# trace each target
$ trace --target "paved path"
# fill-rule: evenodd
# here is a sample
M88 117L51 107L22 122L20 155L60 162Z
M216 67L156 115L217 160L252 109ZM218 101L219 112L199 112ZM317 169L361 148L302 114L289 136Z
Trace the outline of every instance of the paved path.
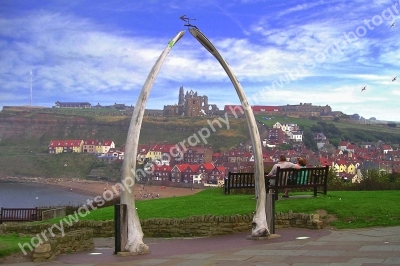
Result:
M114 265L118 266L133 265L141 265L146 266L158 265L162 266L171 265L189 266L216 265L240 266L245 265L265 265L284 266L288 265L301 266L318 266L322 265L337 266L343 265L360 266L389 265L400 265L400 226L394 227L342 230L330 230L326 229L316 230L294 228L290 229L279 229L275 232L282 237L273 239L259 240L251 240L247 239L251 232L220 236L202 238L180 239L144 239L145 243L149 245L151 254L121 257L114 255L114 238L95 239L96 250L62 255L58 255L55 261L40 263L27 262L4 264L13 266L66 265L78 265L82 266L101 265Z

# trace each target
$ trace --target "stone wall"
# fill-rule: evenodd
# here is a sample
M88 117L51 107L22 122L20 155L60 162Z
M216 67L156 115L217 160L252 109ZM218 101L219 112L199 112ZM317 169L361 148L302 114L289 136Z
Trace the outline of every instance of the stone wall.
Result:
M93 229L82 229L80 230L70 231L63 236L59 234L52 237L40 245L36 246L32 255L32 260L35 262L40 262L53 260L58 254L68 253L94 249L93 233Z
M216 216L211 215L195 216L180 219L176 218L149 219L140 221L145 237L189 237L202 236L221 235L249 231L251 231L252 226L253 214L246 215ZM61 232L58 228L62 227L65 233L74 230L89 228L93 229L93 237L114 237L114 220L107 221L79 221L70 225L66 222L52 224L16 223L4 224L0 225L0 234L6 234L17 233L23 235L34 235L44 233L49 236L51 231L57 234ZM323 225L318 214L284 213L279 212L275 214L275 229L295 227L298 228L321 229Z

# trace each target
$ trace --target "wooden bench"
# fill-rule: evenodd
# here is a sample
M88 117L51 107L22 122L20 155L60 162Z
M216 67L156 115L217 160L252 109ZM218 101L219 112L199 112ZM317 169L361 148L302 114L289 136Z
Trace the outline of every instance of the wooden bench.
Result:
M3 222L17 222L36 221L41 221L41 211L37 208L4 208L2 207L0 211L0 224Z
M317 193L327 194L327 181L329 170L329 166L323 167L316 167L302 168L298 170L289 168L282 169L278 166L276 176L272 177L268 177L265 173L265 184L266 192L272 190L275 195L275 200L278 200L278 190L296 188L313 188L314 196L317 196ZM233 173L229 172L227 178L225 178L224 189L225 194L230 194L231 189L255 188L254 177L254 173Z

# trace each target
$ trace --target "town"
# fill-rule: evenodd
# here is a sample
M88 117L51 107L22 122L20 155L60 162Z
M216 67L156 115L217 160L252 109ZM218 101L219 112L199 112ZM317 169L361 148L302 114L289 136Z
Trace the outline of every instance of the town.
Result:
M323 133L318 133L313 137L317 143L319 150L315 152L305 147L302 141L302 135L296 124L282 124L278 122L269 131L268 139L263 139L263 161L266 170L279 160L280 155L285 155L287 159L295 163L298 157L306 158L308 166L329 166L340 180L356 183L362 181L362 173L369 170L374 170L387 174L400 172L400 153L398 149L394 149L389 145L382 142L365 142L358 146L348 141L341 141L338 147L328 149L329 141ZM142 181L162 181L164 185L172 185L178 183L204 184L208 185L221 186L229 172L254 172L254 158L251 146L238 145L235 149L224 152L216 152L211 148L204 145L177 148L176 144L157 143L153 144L141 144L137 152L137 164L144 169L146 174L139 177ZM102 140L89 139L85 140L52 140L48 147L48 153L55 154L70 152L77 153L86 153L96 155L98 159L103 161L124 160L124 148L117 149L113 140ZM290 143L293 148L286 150L279 150L275 145L280 143Z
M319 151L313 151L305 146L303 140L303 133L297 124L289 124L282 122L276 122L272 128L267 129L267 137L262 139L263 147L263 160L266 171L278 160L280 155L284 154L289 161L296 162L298 157L306 158L308 166L329 166L342 181L357 183L362 180L362 173L369 170L374 170L387 174L400 172L400 151L381 141L375 142L364 142L358 146L349 140L343 140L335 148L323 132L316 133L313 137ZM212 147L192 145L177 148L177 144L155 143L140 146L137 152L137 160L138 166L144 168L146 174L138 173L140 180L162 181L166 185L172 185L178 183L202 184L214 186L222 186L229 172L254 172L254 159L252 147L241 144L234 149L224 152L215 152ZM145 116L186 116L190 117L207 116L220 117L224 116L235 117L244 117L243 107L239 105L226 105L222 111L214 104L209 104L207 96L199 96L196 91L185 91L182 85L179 89L178 103L173 105L165 105L163 110L146 109ZM124 160L124 148L117 149L113 140L79 139L77 140L51 140L48 149L48 153L55 154L69 152L94 154L100 161ZM271 106L251 106L254 115L263 115L263 120L269 120L268 116L281 115L298 118L308 118L312 117L324 120L333 120L351 117L339 111L333 111L329 105L323 106L316 106L309 103L301 103L297 105ZM123 104L115 104L111 106L92 105L87 102L62 102L56 101L54 108L89 109L115 109L121 111L123 115L131 115L134 107ZM288 150L283 150L276 148L281 144L288 144L292 147ZM376 120L372 118L368 120L372 123ZM263 121L257 121L264 126Z

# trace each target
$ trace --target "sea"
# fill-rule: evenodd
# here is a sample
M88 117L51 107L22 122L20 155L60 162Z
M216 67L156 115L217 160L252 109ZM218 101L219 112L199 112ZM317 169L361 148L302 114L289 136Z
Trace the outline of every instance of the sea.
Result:
M72 191L68 191L56 187L43 185L38 183L26 183L0 182L0 208L24 208L47 207L76 206L80 206L86 203L88 199L92 199L92 196L79 194Z

